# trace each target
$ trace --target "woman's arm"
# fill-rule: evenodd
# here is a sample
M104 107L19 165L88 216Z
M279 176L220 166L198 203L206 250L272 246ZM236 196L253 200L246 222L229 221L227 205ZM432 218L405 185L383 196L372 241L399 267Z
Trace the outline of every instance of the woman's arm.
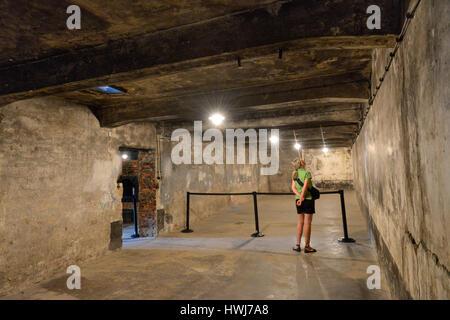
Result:
M292 191L300 198L302 198L301 194L299 193L296 187L295 182L296 181L292 180L292 184L291 188L292 186Z
M301 196L300 197L302 200L302 202L305 198L308 187L311 180L312 179L307 178L304 183Z

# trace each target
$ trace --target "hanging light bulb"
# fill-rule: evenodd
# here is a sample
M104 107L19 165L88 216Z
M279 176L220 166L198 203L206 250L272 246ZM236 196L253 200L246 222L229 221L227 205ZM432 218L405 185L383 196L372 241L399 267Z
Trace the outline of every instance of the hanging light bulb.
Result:
M298 152L299 157L300 156L300 152L301 146L297 141L296 133L294 129L293 128L293 133L295 142L294 147Z
M272 135L270 138L270 142L274 144L278 143L279 141L279 137L275 135Z
M322 150L325 154L328 153L329 150L328 149L325 144L325 141L322 127L320 126L321 135L322 139L323 145L324 146Z
M221 124L225 118L224 116L218 113L216 113L209 117L209 119L213 124L217 126Z
M124 153L123 155L122 153L122 159L126 160L127 158L128 160L128 154Z

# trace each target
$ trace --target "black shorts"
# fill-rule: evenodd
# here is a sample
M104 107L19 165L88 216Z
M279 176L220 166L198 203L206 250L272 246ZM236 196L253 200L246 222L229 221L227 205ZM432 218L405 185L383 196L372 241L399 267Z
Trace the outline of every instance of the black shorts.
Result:
M297 204L297 200L299 199L295 199L296 203L297 213L299 214L303 213L308 214L314 214L315 212L315 201L313 200L309 200L305 199L299 207Z

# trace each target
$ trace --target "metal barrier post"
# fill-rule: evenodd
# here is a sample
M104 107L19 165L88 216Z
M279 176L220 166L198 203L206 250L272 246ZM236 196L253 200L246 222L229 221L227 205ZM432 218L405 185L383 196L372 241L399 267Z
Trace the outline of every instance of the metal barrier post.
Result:
M181 231L181 232L186 233L191 233L194 231L189 228L189 218L190 196L190 192L187 192L186 212L186 228Z
M344 190L339 190L341 205L342 221L343 223L344 237L338 240L340 242L348 243L355 242L355 240L351 238L348 237L347 225L346 214L345 204L344 197Z
M256 232L250 235L253 237L262 237L265 235L259 231L259 225L258 214L257 197L257 192L252 192L254 204L255 223Z
M134 225L135 229L135 232L132 236L131 234L131 238L137 238L139 237L137 220L137 216L136 199L135 188L133 185L132 190L133 210Z

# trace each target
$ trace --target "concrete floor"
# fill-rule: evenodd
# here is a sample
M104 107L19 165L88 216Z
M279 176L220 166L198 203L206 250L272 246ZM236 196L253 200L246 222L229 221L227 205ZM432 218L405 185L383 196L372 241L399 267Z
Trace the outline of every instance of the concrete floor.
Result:
M69 290L65 287L68 275L63 274L49 281L37 285L7 299L384 299L388 298L385 282L382 278L382 288L370 290L366 287L367 266L377 264L374 248L370 243L365 221L358 209L353 192L345 192L349 233L358 242L347 244L340 243L336 240L343 235L338 195L324 195L316 204L317 213L314 217L311 245L319 251L313 254L296 253L290 249L295 243L296 216L293 196L259 196L259 203L261 231L266 235L261 238L251 238L250 234L254 231L252 201L239 207L225 208L201 222L192 224L193 233L187 234L175 232L155 238L124 240L123 249L80 266L82 275L81 290Z

